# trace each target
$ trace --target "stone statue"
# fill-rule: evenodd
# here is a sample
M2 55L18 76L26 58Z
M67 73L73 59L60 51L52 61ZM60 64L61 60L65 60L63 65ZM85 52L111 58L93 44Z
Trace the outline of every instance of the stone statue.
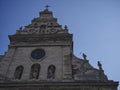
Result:
M48 69L48 77L47 75L48 79L54 79L55 77L55 67L54 66L50 66Z
M36 69L37 70L33 70L32 74L32 78L33 78L37 79L38 77L38 70Z
M21 66L17 68L14 75L15 77L15 79L20 79L22 75L23 69L23 67Z
M98 63L99 70L104 70L102 69L102 65L99 60Z
M87 60L87 55L83 53L83 59L86 60Z
M31 78L34 79L38 79L40 68L40 66L39 65L35 65L32 67L31 74Z

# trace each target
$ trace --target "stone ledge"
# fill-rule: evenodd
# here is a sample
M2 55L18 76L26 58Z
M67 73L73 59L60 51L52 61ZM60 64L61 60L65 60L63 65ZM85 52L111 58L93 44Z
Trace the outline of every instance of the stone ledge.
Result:
M98 89L107 90L117 90L118 82L108 81L108 82L92 81L81 81L75 82L77 81L65 82L55 82L57 81L51 82L46 82L42 81L44 82L10 82L12 83L8 82L0 83L0 90L100 90Z
M54 81L46 81L48 82L44 81L4 81L6 82L2 81L4 82L0 82L0 87L3 86L15 86L13 85L18 86L22 86L20 85L24 86L22 85L27 86L27 85L34 86L42 86L46 85L55 86L59 86L57 85L62 86L62 85L66 86L71 85L75 85L76 86L77 85L84 86L88 85L86 86L90 85L88 86L112 86L110 85L114 86L118 86L118 83L120 82L108 81L60 81L62 82Z

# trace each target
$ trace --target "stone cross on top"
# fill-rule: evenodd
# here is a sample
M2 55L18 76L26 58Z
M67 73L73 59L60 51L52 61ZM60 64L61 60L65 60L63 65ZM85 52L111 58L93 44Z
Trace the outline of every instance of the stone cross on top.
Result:
M51 6L48 5L46 5L45 8L47 9Z

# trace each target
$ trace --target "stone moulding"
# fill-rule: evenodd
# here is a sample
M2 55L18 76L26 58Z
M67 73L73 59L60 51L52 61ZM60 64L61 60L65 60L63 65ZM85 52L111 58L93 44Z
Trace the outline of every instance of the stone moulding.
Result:
M11 44L14 44L23 42L27 43L27 42L31 43L30 42L32 43L37 42L35 43L41 42L45 41L43 42L48 41L55 41L53 42L58 41L71 41L72 39L72 34L61 34L53 35L49 35L45 34L47 35L11 35L13 36L9 35L9 37Z
M114 88L114 90L116 90L117 85L118 87L118 82L109 81L105 82L99 81L77 81L73 82L75 81L67 82L63 81L65 82L55 82L57 81L51 82L44 82L40 81L42 82L6 82L0 83L0 90L9 90L4 88L9 88L11 90L27 90L25 89L29 90L28 89L32 90L30 89L41 90L49 90L47 89L54 90L98 90L102 89L102 87L106 88L106 90L112 90L109 88Z

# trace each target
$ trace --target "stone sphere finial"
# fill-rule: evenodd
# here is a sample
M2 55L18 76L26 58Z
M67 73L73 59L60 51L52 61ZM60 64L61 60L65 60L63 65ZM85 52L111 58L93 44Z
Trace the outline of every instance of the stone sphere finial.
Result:
M22 26L18 29L21 30L22 30Z
M68 29L67 24L66 26L65 24L64 29Z

